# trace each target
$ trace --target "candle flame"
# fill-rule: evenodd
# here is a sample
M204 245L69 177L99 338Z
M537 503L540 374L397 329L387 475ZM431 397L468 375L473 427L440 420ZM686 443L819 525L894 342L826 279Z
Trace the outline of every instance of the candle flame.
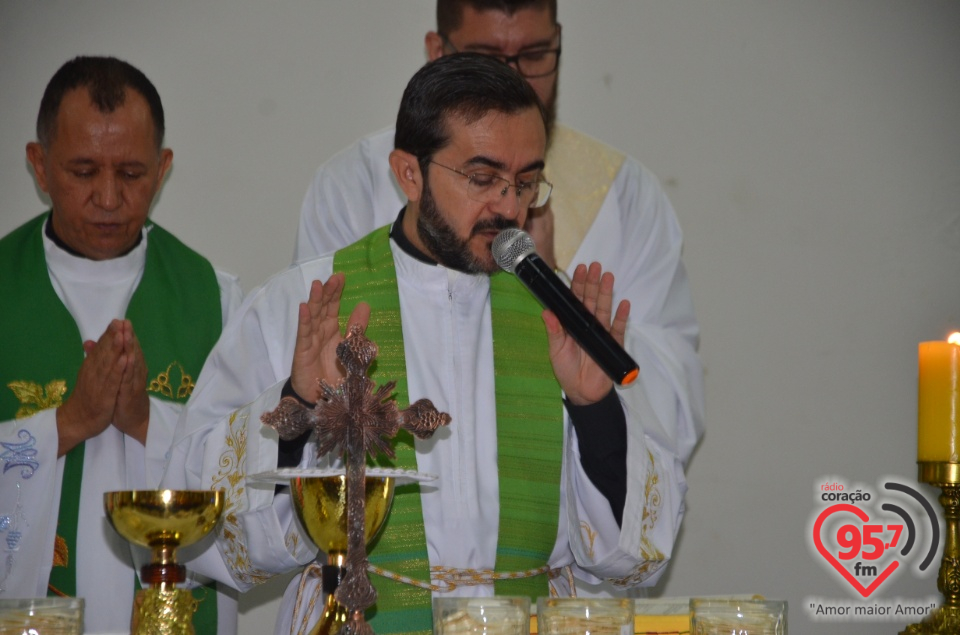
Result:
M947 338L947 342L956 345L960 345L960 332L954 332Z

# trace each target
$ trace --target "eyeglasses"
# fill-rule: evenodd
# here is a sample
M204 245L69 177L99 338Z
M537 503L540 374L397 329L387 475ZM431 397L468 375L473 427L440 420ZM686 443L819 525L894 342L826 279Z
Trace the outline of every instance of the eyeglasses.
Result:
M557 71L561 48L561 25L557 24L557 49L539 49L524 51L512 56L506 56L487 53L481 50L477 52L499 60L504 63L513 66L524 78L536 78L550 75ZM456 53L461 52L452 44L447 36L441 32L440 36L445 46L449 48L451 52Z
M474 201L487 204L497 203L503 199L512 187L516 190L517 200L522 208L535 208L543 206L547 201L552 191L552 184L541 178L528 182L520 182L515 184L495 174L487 172L476 172L469 174L457 169L430 160L431 163L455 173L465 178L467 183L466 192L469 198Z

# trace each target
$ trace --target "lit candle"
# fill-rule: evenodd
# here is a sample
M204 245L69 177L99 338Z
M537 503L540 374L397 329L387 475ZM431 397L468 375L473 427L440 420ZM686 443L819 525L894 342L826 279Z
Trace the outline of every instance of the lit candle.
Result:
M920 342L919 347L918 437L918 462L943 462L960 463L960 386L960 333L954 333L945 341Z

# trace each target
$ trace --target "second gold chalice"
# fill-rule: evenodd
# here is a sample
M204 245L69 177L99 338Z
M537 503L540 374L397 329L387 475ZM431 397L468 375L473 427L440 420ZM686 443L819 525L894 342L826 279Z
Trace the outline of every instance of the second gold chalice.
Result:
M222 512L224 503L223 492L216 490L142 490L108 492L104 494L104 504L107 516L115 530L128 541L151 549L151 562L141 568L141 578L152 586L145 593L134 620L136 634L175 633L189 634L193 632L192 616L197 604L189 590L176 588L176 584L186 581L186 568L176 561L176 549L198 542L214 528Z
M355 578L348 578L350 563L356 561L358 543L350 541L349 480L343 468L283 468L250 476L250 481L264 485L289 485L294 508L304 531L320 552L316 560L304 570L292 621L297 632L303 632L309 623L313 605L321 590L326 596L322 615L310 630L310 635L329 635L351 631L363 617L364 607L357 607L337 596L337 589L343 590L361 577L368 583L366 566L356 565ZM390 513L395 487L412 483L422 483L434 480L436 476L403 469L370 468L363 479L363 542L368 546L374 542ZM320 571L321 585L312 596L302 597L308 577ZM306 608L305 615L300 615L300 608ZM366 563L365 553L360 561Z
M322 617L311 631L311 635L325 635L337 633L350 618L348 609L335 599L334 594L345 572L344 568L348 546L347 501L347 480L345 476L329 476L325 477L297 477L290 480L291 492L298 518L313 542L325 555L326 563L321 565L322 588L327 597ZM392 504L394 488L394 479L389 477L369 477L365 478L365 540L368 545L376 537L388 515Z

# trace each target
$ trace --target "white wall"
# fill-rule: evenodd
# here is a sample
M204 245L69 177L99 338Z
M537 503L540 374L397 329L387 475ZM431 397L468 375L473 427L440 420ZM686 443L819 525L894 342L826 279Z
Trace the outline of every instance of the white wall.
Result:
M960 326L960 170L960 66L960 4L923 1L825 2L645 2L560 0L564 31L560 119L634 154L662 178L687 236L685 255L703 333L702 353L707 372L707 433L689 469L688 513L674 564L656 593L683 595L756 592L789 600L793 632L896 632L905 622L829 624L808 622L803 600L811 596L853 599L810 551L808 533L815 486L830 474L874 486L885 475L915 480L916 344ZM44 85L60 64L77 53L114 54L139 66L157 84L165 103L174 167L153 216L219 265L238 274L247 290L289 263L302 195L316 166L356 137L391 123L405 82L423 60L422 34L432 25L432 0L320 0L130 3L8 0L0 4L0 235L45 209L23 157ZM279 583L244 597L241 634L269 632ZM936 596L935 581L905 574L884 587L882 598Z

